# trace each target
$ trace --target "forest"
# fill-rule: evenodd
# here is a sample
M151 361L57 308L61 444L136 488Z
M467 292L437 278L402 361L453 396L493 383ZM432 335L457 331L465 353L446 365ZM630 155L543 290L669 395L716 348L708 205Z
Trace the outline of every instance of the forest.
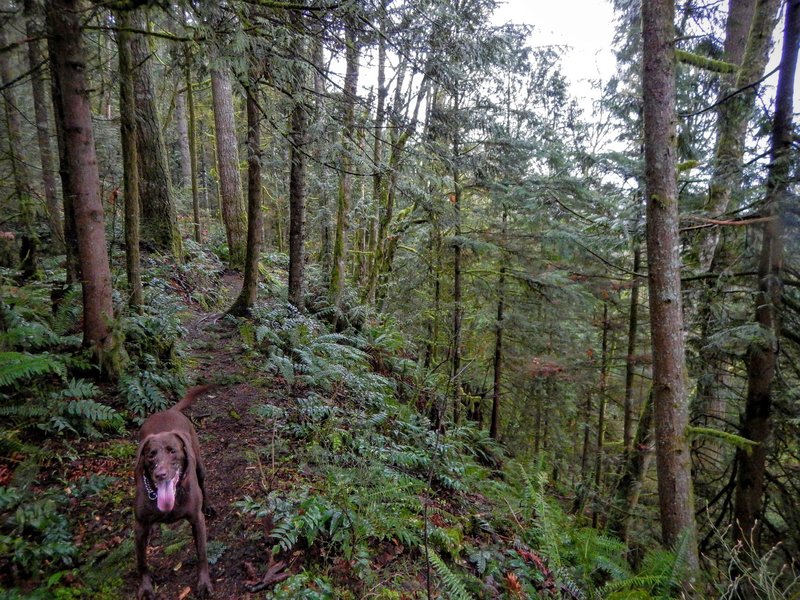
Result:
M185 598L347 600L800 598L800 129L797 124L800 0L613 0L615 74L592 82L594 98L578 97L564 73L565 48L540 41L537 26L499 22L497 0L5 0L0 6L0 598L15 599ZM153 432L157 420L178 425L163 430L179 447L165 446L177 474L162 473Z

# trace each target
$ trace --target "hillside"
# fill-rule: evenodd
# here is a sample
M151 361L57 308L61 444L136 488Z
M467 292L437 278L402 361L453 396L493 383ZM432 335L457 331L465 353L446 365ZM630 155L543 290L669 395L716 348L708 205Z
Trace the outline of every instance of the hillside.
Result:
M149 327L137 357L150 368L113 385L105 384L92 395L90 385L71 378L74 367L4 371L5 414L13 414L17 429L3 428L5 444L17 443L17 452L2 463L2 584L10 598L131 598L137 589L132 537L133 467L137 411L151 412L163 391L165 404L177 396L157 384L205 382L217 385L188 411L197 427L208 471L209 496L218 513L208 521L211 574L217 598L510 598L667 597L681 579L672 554L649 554L636 579L627 564L625 546L564 512L570 503L549 481L546 463L522 465L474 425L433 429L427 415L441 393L408 352L402 334L374 315L337 334L323 320L299 314L276 297L265 297L250 319L234 319L218 311L232 299L240 278L216 270L213 255L204 254L182 272L165 263L157 264L149 281L163 308L172 305L173 324L136 318L127 324L129 343ZM160 598L190 598L195 580L195 555L187 523L155 533L149 558ZM33 288L5 289L4 321L15 323L3 336L38 335L37 355L67 360L64 347L41 354L49 339L37 315ZM8 400L25 397L25 385L41 395L66 388L94 397L92 409L63 415L65 426L55 433L48 413L24 410ZM191 281L194 270L209 272L206 289ZM280 283L281 270L273 267L270 280ZM202 308L214 292L215 306ZM41 438L36 426L52 432ZM160 347L161 359L149 354Z

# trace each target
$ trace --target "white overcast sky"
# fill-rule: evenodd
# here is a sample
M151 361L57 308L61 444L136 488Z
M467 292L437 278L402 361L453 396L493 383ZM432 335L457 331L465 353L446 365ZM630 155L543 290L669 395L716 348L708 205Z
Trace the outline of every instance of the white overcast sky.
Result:
M615 62L611 46L614 30L614 14L611 4L605 0L505 0L495 13L495 23L500 24L509 22L534 26L531 38L531 46L554 45L563 46L561 69L570 82L573 95L577 97L594 96L588 80L601 79L604 83L614 74Z
M509 22L535 26L531 39L531 45L557 44L565 48L561 64L562 71L570 82L573 95L583 107L590 103L585 101L596 99L600 93L591 89L589 79L598 79L605 83L615 72L615 61L611 46L614 33L614 12L609 0L504 0L495 13L495 23L500 24ZM779 64L783 29L782 17L774 32L773 47L766 72L773 70ZM777 79L776 73L764 83L768 98L773 94ZM800 108L800 77L796 77L794 103L796 113Z

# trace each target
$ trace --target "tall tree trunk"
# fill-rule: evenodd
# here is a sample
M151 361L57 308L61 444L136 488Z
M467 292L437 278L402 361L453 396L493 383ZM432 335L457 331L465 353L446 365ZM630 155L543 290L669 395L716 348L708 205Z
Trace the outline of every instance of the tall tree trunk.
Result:
M198 182L197 147L196 139L197 135L197 123L194 98L193 84L191 75L190 56L187 51L185 58L186 59L184 79L185 79L187 104L188 108L188 119L187 130L190 174L191 190L194 224L194 238L196 243L201 244L202 240L201 215L200 208Z
M289 254L288 299L300 312L305 310L304 300L305 222L306 183L306 156L308 140L308 116L303 87L306 73L298 67L293 74L292 100L293 104L290 118L288 138L290 145L289 218ZM291 11L289 17L290 23L295 30L292 45L295 56L304 56L306 52L302 33L304 29L304 17L299 11Z
M758 86L754 84L763 76L778 12L780 0L730 0L723 59L740 67L735 75L723 76L717 122L717 134L709 192L705 209L710 216L716 217L729 210L741 187L742 167L747 129L757 96ZM727 370L723 364L725 357L714 345L703 343L700 349L700 371L697 377L696 399L693 403L694 417L703 425L717 428L725 424L728 410L728 400L725 394ZM726 324L717 322L717 313L713 308L720 296L719 283L716 279L706 279L701 283L696 318L699 322L700 340L706 340ZM721 255L720 227L702 229L698 247L700 270L720 272L727 268ZM714 479L727 463L726 447L714 439L698 440L694 441L696 448L702 445L705 473ZM737 90L743 90L733 96L729 96Z
M175 98L175 117L178 140L177 140L180 159L180 184L183 188L189 186L191 181L191 160L189 142L189 133L187 113L187 91L178 92ZM176 85L180 86L181 82L177 80Z
M708 198L705 208L710 216L717 217L728 209L732 194L740 185L745 140L747 128L759 87L755 84L763 75L771 45L772 33L776 23L780 0L730 0L724 52L724 60L740 67L735 77L723 77L721 99L726 99L719 105L716 144ZM700 268L705 271L711 270L719 238L719 228L709 228L700 241ZM735 90L744 90L731 97L727 97Z
M499 429L499 415L501 399L503 345L504 316L505 300L505 279L506 273L505 260L501 259L501 263L497 286L498 294L496 317L495 344L493 376L494 376L491 416L489 434L492 439L498 439ZM501 239L505 242L507 223L507 208L503 205ZM538 432L537 434L537 445L538 443Z
M598 393L599 397L598 420L594 475L594 493L596 498L600 498L603 472L603 463L605 428L605 416L607 400L607 382L609 359L609 331L610 327L608 313L608 300L603 303L603 315L601 348L600 383ZM597 500L593 506L592 521L592 526L597 528L599 521L599 510Z
M453 185L452 200L454 216L453 269L452 359L451 368L452 399L453 403L453 419L457 425L460 421L462 398L461 347L463 307L462 300L462 268L461 261L462 257L461 238L461 200L462 195L459 164L460 158L460 134L457 124L452 139L452 177ZM457 120L460 107L458 90L453 98L453 114Z
M630 448L626 450L624 457L623 471L618 484L615 496L615 506L609 516L608 529L618 535L623 541L628 542L634 514L644 482L653 454L652 442L653 434L653 396L652 388L644 402L639 419L635 438Z
M319 226L320 234L319 263L323 273L330 273L332 269L333 241L328 192L323 171L318 177L313 193L318 197L319 207ZM312 34L310 55L313 66L313 84L314 94L312 123L324 119L326 91L325 85L324 42L324 34L322 28ZM322 155L324 146L329 141L323 136L313 141L313 162L320 166L324 161ZM278 231L276 235L277 243L279 249L283 244L283 239L280 232L280 211L276 215L275 226Z
M79 0L55 0L47 4L46 18L53 84L60 92L54 96L53 103L57 121L61 123L60 130L63 134L64 163L70 175L63 193L70 196L75 219L83 296L83 343L94 351L100 360L108 366L106 352L114 347L110 325L114 318L112 300L112 283L105 238L104 219L99 176L93 134L89 91L86 79L86 62L81 33L82 6Z
M737 473L734 510L734 536L737 541L759 548L760 532L757 521L761 511L769 436L771 431L772 386L777 362L780 308L782 300L782 220L788 196L792 146L794 86L800 43L800 0L787 0L783 46L776 96L771 145L771 153L763 215L769 218L764 227L759 265L759 287L755 304L755 320L763 333L760 339L752 343L748 350L747 363L748 386L741 435L755 442L756 446L749 451L737 450Z
M232 314L242 316L249 314L257 298L259 275L259 259L263 242L264 221L262 207L261 160L262 156L260 124L260 109L258 103L257 73L250 73L250 86L246 90L248 173L248 235L243 287L239 296L229 311Z
M659 499L663 542L673 548L685 535L686 565L694 575L699 568L689 445L687 428L689 421L682 309L679 248L676 149L674 0L650 0L642 4L643 45L643 88L647 230L647 245L650 316L653 356L654 413L655 417Z
M157 250L168 254L180 260L182 256L182 241L178 225L176 209L171 187L171 179L157 106L150 64L151 59L146 37L142 34L134 34L131 39L131 51L134 66L134 84L136 99L137 137L137 149L141 213L141 239ZM132 29L143 31L147 28L142 8L128 15Z
M623 444L625 453L631 450L631 437L633 405L633 388L635 372L635 355L638 330L638 311L640 280L638 274L641 268L641 247L638 238L635 242L633 264L633 277L631 285L631 292L629 313L625 385L623 428Z
M14 88L11 83L13 78L10 61L13 55L10 51L2 51L0 55L0 83L2 83L2 93L6 125L8 152L14 184L14 194L16 198L22 230L22 243L20 255L22 276L25 281L36 276L37 266L38 237L34 228L34 210L29 172L26 159L21 154L23 147L21 129L20 109ZM6 48L7 44L4 30L0 29L0 47Z
M355 153L357 144L354 139L355 129L355 104L357 96L357 89L360 49L356 29L355 15L350 11L344 18L346 55L346 68L343 91L343 116L339 183L336 222L332 261L332 270L328 295L331 305L339 309L344 286L348 252L349 219L352 202L352 193L353 177L351 173L353 161L351 156Z
M57 192L50 139L49 112L46 102L46 96L42 74L40 66L45 60L42 55L39 40L43 32L38 20L39 8L34 0L25 0L24 7L26 18L26 34L28 38L28 63L31 70L31 79L32 95L36 125L37 140L40 158L42 182L46 208L48 226L53 237L53 244L56 251L64 251L64 239L63 222Z
M225 67L211 70L212 97L214 112L216 148L220 188L222 217L226 231L229 251L229 263L231 267L239 269L244 265L246 254L246 241L247 227L239 166L238 146L234 118L233 96L229 70Z
M136 140L136 105L133 72L134 68L131 50L131 40L130 25L127 12L121 10L115 14L120 27L117 38L119 67L121 140L123 164L123 179L125 210L125 231L126 265L129 293L129 306L136 312L140 312L143 303L140 258L140 208L137 149Z

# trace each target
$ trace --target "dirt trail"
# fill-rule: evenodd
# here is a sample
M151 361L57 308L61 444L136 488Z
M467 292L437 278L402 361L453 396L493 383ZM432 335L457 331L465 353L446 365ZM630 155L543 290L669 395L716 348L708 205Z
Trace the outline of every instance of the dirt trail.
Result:
M184 323L187 333L184 340L184 353L188 360L187 380L196 383L218 382L218 388L201 396L187 413L196 425L207 470L207 487L211 503L217 516L207 519L212 580L216 599L264 598L263 592L253 595L246 591L249 563L254 565L256 572L263 573L271 548L263 540L264 524L250 516L243 519L232 504L246 495L256 496L261 493L261 475L255 455L260 449L269 446L269 433L260 422L251 415L251 406L266 403L281 403L281 397L269 398L269 389L255 386L247 379L245 359L240 337L235 325L221 313L211 314L194 310L189 320ZM150 546L149 562L160 599L193 598L196 581L196 556L188 523L162 527L161 533L154 530ZM228 276L225 282L233 298L242 282L236 277ZM137 583L132 563L129 576L125 578L134 597Z

